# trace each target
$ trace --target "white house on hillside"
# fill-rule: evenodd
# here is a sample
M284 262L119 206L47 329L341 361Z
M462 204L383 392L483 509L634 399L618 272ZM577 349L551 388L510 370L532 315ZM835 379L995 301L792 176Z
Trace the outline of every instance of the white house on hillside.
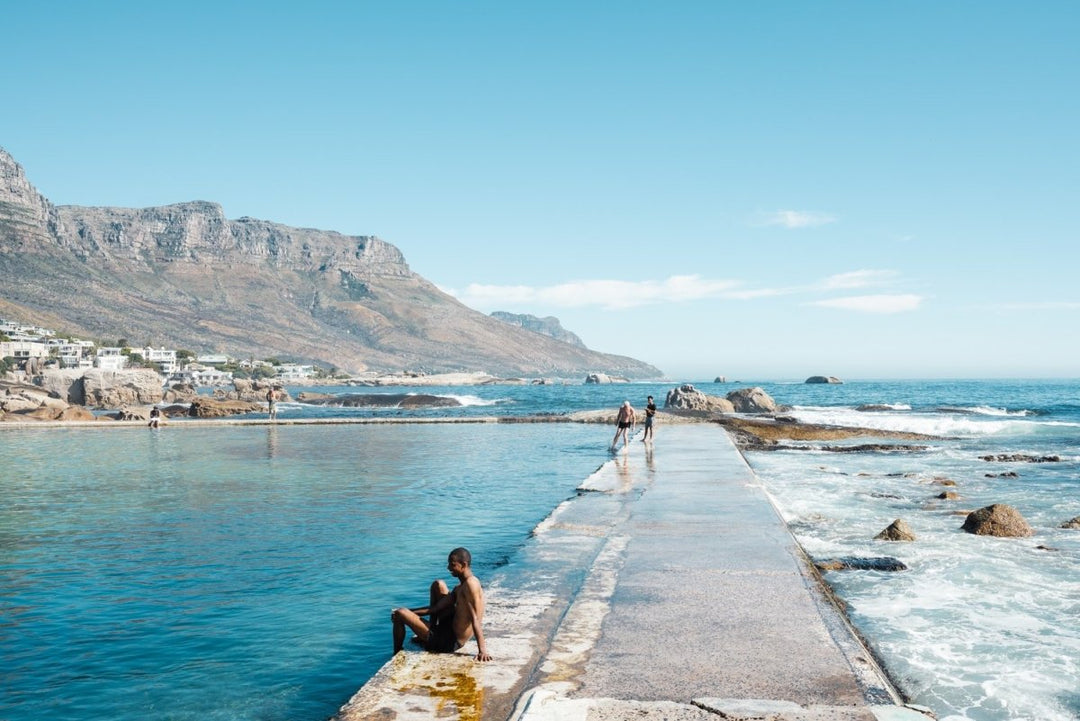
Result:
M120 370L126 367L128 360L127 356L122 354L122 349L118 347L102 347L97 350L95 361L95 366L104 370Z
M141 350L145 361L159 364L163 373L169 375L179 369L175 350L167 350L163 348L156 349L149 346Z
M232 373L190 362L184 369L173 372L169 377L169 383L181 382L189 384L195 387L225 385L231 383L233 379Z
M48 349L46 343L34 341L15 340L0 342L0 358L13 357L17 359L22 360L29 358L43 358L48 357Z
M206 365L223 365L229 363L230 360L228 356L224 354L208 354L198 356L196 360L198 363Z
M310 365L288 364L282 364L277 371L277 378L283 380L300 380L313 377L315 373L314 366Z

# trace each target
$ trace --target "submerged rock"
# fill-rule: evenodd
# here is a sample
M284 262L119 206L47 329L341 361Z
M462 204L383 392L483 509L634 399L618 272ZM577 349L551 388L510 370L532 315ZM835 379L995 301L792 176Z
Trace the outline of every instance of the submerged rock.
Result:
M928 446L922 445L873 443L871 444L863 444L840 446L821 446L819 450L840 453L890 452L919 452L927 450Z
M822 571L855 570L863 570L893 572L909 570L907 566L898 559L891 557L841 557L843 558L827 559L815 562L815 566Z
M966 518L961 530L976 535L987 535L999 537L1028 537L1034 534L1033 530L1016 508L1003 504L993 504L970 513Z
M909 525L903 519L897 519L873 538L876 540L897 541L915 541L916 537Z
M1039 463L1060 462L1061 458L1057 455L1041 456L1037 456L1026 454L998 454L996 455L990 455L980 456L981 460L989 462L1016 462Z

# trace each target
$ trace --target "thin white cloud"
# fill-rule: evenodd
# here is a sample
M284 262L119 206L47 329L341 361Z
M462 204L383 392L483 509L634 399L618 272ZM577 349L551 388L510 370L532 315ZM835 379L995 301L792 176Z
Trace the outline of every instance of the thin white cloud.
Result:
M463 293L447 290L466 305L484 309L500 309L507 306L546 305L558 307L574 307L597 306L610 310L625 309L660 303L683 302L724 296L739 285L736 281L706 279L696 275L678 275L659 281L584 280L543 287L470 284Z
M748 287L740 281L707 279L697 275L673 275L664 280L627 281L606 279L579 280L550 286L471 284L463 291L447 288L442 289L466 305L483 311L525 309L598 307L605 310L624 310L643 306L711 299L744 301L788 295L815 294L892 285L900 275L897 271L864 269L835 274L813 284L782 287ZM916 310L923 300L922 296L911 294L870 294L810 301L804 304L871 313L893 313Z
M754 225L773 226L778 226L790 229L798 229L821 226L836 222L838 220L836 216L828 213L813 211L778 210L773 212L760 214Z
M808 305L869 313L887 314L912 311L917 309L923 300L922 296L911 294L881 294L877 295L852 296L813 301Z
M838 274L825 278L820 287L825 290L842 290L871 287L888 284L900 275L897 271L889 270L858 270Z

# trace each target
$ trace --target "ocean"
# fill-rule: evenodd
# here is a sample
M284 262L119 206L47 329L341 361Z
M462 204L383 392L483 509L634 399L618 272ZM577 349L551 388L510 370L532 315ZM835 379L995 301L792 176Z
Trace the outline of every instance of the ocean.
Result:
M478 577L507 588L528 583L532 530L609 457L610 427L567 423L213 426L175 420L162 429L0 429L0 719L211 719L232 720L326 719L391 656L389 608L424 603L429 580L445 575L445 554L458 544L471 548ZM853 620L905 694L947 719L1078 719L1080 711L1080 532L1057 527L1080 514L1080 381L964 381L861 381L829 386L756 381L694 385L718 396L749 384L761 386L799 420L916 431L944 437L910 452L838 453L809 448L747 453L749 462L805 549L815 558L891 555L910 567L902 572L842 571L825 574ZM456 397L461 408L411 411L280 405L279 419L358 417L402 418L551 415L616 406L627 398L640 409L650 393L662 404L673 382L593 385L289 389L341 393L414 392ZM962 511L1004 502L1020 510L1037 532L1025 540L978 537L961 532ZM874 542L873 536L898 517L908 521L918 537L915 543ZM1058 455L1057 463L984 461L987 454ZM663 423L656 435L656 453L663 452ZM954 501L936 498L944 489L960 494Z

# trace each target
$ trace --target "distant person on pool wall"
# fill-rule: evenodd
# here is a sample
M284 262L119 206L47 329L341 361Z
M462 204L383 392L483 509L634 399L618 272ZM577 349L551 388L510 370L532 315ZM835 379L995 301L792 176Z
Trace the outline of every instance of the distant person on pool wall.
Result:
M276 420L277 411L276 404L276 400L277 398L275 389L272 387L267 390L266 397L268 408L269 420Z
M417 608L397 608L392 611L394 654L402 650L407 627L414 632L427 651L434 653L454 653L472 638L476 637L478 652L474 658L478 661L489 661L493 658L488 654L482 628L485 605L484 593L480 581L471 571L471 555L467 549L460 547L450 552L446 568L460 583L450 591L444 581L438 579L431 584L429 606ZM428 616L428 622L423 621L422 616Z
M645 417L643 437L642 442L645 443L652 440L654 433L653 425L657 408L652 395L647 397L647 404L645 410Z
M620 434L622 435L624 448L628 443L628 433L632 432L636 422L635 411L627 399L619 409L616 419L617 429L610 448L613 452L616 448Z

